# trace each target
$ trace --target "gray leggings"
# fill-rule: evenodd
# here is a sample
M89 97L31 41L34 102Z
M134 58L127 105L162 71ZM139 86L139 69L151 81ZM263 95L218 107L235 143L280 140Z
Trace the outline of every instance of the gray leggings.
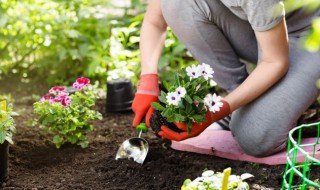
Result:
M219 86L230 92L242 83L248 75L245 64L239 61L242 59L250 62L257 63L259 58L259 52L254 32L248 22L240 19L231 12L218 0L162 0L162 9L163 15L168 25L181 42L185 44L196 60L200 62L210 64L214 71L214 79ZM318 93L316 82L320 77L320 53L310 53L298 47L298 43L299 37L295 36L289 34L290 60L289 70L285 77L269 90L254 101L233 112L231 117L230 128L234 137L245 152L251 155L259 157L270 155L279 151L286 147L289 130L293 128L301 114L316 100Z

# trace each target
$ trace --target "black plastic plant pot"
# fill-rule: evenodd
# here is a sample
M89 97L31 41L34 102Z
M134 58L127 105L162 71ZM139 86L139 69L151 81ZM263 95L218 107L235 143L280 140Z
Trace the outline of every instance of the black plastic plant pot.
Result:
M134 98L134 93L133 86L131 80L122 78L113 80L107 82L107 90L106 111L109 112L117 112L130 111L131 109L132 102Z
M8 175L8 167L9 161L8 163L9 148L9 144L6 140L3 144L0 144L0 182L5 181L7 179Z
M150 126L152 129L152 130L156 136L161 137L158 134L158 133L161 129L161 126L166 126L170 129L178 133L183 132L182 130L181 130L173 123L168 122L161 114L160 111L155 110L151 116L150 119Z

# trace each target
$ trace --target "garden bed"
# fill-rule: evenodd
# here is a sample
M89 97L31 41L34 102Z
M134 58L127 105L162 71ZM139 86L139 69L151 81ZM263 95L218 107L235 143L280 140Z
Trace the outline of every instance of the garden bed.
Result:
M94 122L95 130L88 135L91 142L88 149L82 149L81 147L69 144L64 144L60 149L56 149L54 144L51 141L51 137L45 134L40 134L38 127L27 127L28 121L34 118L32 103L15 103L14 110L19 112L20 116L16 118L16 122L17 132L14 136L15 144L10 146L9 167L9 180L1 184L3 189L84 189L133 190L137 189L142 190L165 189L170 190L179 189L186 178L194 179L201 174L204 169L210 169L216 171L221 171L228 167L232 167L232 173L239 175L245 173L251 173L256 177L246 180L254 189L267 189L263 187L274 189L280 189L282 182L282 177L285 167L284 165L274 166L245 162L229 160L217 157L192 153L175 151L161 141L151 132L143 135L149 143L150 147L149 152L144 164L140 165L132 161L126 160L115 160L115 155L120 145L125 139L139 135L130 125L134 116L132 112L120 113L105 113L105 100L99 100L97 108L104 116L103 120ZM312 175L320 177L320 170L314 170Z

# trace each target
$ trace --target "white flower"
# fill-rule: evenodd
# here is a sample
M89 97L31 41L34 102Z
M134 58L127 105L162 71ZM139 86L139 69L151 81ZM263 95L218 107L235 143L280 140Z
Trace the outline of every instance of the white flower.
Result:
M238 185L238 189L241 190L249 190L249 186L248 183L244 182L242 182Z
M176 88L175 92L177 93L180 98L184 98L186 94L186 89L184 87L178 86L180 87Z
M177 106L179 103L181 99L179 95L175 92L169 92L166 97L167 101L169 105L173 105Z
M212 68L211 69L210 65L203 63L202 64L198 66L198 71L201 77L202 75L207 81L210 78L214 77L212 76L214 72Z
M186 68L187 74L190 78L198 78L200 75L199 71L199 67L196 66L196 65L192 65Z
M210 95L212 94L207 94L205 98L204 97L204 102L207 107L208 105L209 110L214 113L217 111L220 111L220 107L224 106L223 105L223 103L221 101L221 97L216 95L217 94Z
M214 173L214 171L210 170L208 170L202 173L203 178L204 177L209 177L213 175Z

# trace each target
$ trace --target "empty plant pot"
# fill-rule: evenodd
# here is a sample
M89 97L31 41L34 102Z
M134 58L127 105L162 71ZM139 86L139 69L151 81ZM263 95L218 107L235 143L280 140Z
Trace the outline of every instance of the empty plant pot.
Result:
M133 86L131 80L122 78L113 80L107 82L107 90L106 111L109 112L113 112L130 111L131 109L131 105L134 98L134 93Z
M0 144L0 182L1 182L6 180L8 176L8 166L9 162L8 164L9 147L9 143L6 141L5 140L3 144Z

